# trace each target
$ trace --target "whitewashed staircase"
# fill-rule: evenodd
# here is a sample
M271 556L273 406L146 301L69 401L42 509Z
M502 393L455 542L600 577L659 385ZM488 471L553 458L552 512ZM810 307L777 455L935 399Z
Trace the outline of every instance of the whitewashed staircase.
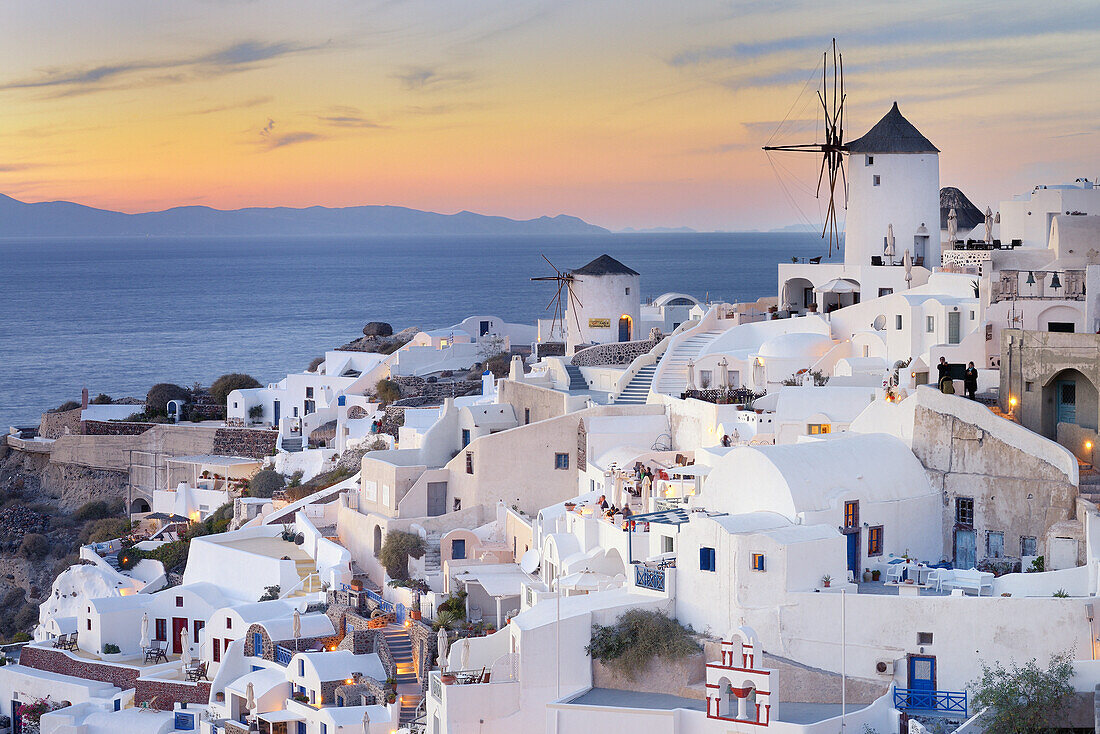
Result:
M660 363L661 370L653 390L657 392L678 397L687 388L687 366L690 361L697 361L701 353L716 339L726 331L719 329L713 329L687 335L668 348ZM698 371L695 377L698 388Z

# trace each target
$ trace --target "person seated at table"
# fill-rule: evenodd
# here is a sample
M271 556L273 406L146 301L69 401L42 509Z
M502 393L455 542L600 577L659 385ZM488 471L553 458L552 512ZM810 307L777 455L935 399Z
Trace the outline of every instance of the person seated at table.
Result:
M609 506L607 501L605 495L600 495L600 496L597 502L598 506L602 509L606 510Z
M612 504L611 506L607 508L605 514L607 519L612 520L614 519L614 515L620 511Z
M634 514L628 505L623 505L625 506L621 509L621 513L624 518L630 518Z

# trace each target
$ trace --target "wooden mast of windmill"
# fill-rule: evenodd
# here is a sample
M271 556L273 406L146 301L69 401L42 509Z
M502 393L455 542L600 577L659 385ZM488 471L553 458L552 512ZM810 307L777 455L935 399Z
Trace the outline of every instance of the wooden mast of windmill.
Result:
M829 50L823 53L822 88L818 92L818 98L821 103L824 123L824 142L814 143L763 147L763 151L787 151L817 153L823 156L817 186L817 198L821 197L821 189L826 170L828 171L829 200L822 232L822 238L829 234L829 252L831 256L834 243L839 247L839 237L836 204L836 188L839 177L844 189L845 207L847 199L847 187L843 157L848 148L843 141L844 107L845 99L842 55L837 52L835 37L832 42L832 91L830 95L828 80Z
M547 305L546 310L554 309L554 315L551 330L551 337L555 332L560 321L562 342L567 342L564 320L566 311L572 311L580 333L580 323L578 313L578 307L583 307L571 288L574 278L572 273L559 270L545 255L540 255L556 273L550 276L532 277L531 281L556 281L558 285L555 295ZM568 301L562 304L562 289L566 289Z

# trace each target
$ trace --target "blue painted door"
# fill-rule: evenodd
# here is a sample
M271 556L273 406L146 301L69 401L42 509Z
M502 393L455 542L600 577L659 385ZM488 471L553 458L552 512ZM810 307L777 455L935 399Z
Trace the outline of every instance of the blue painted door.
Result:
M935 708L935 657L929 656L913 656L909 658L908 671L908 678L910 693L908 704L910 708L925 709L930 710Z
M631 320L627 315L620 318L618 326L618 341L623 342L631 340Z
M454 539L452 542L452 553L451 558L454 560L462 560L466 558L465 539Z
M971 529L957 528L955 532L954 565L956 569L969 569L975 567L976 561L976 550L975 531Z
M277 430L278 428L281 415L281 406L280 401L276 400L273 404L273 423Z
M12 734L21 734L22 730L22 719L17 714L20 703L17 699L12 699L11 704L11 708Z
M857 581L860 577L859 540L859 536L858 532L852 532L847 534L847 567L853 574L853 576Z
M256 657L263 657L263 647L262 634L256 631L253 635L253 655Z
M1076 385L1075 381L1064 380L1056 382L1056 400L1057 422L1075 424L1076 422Z

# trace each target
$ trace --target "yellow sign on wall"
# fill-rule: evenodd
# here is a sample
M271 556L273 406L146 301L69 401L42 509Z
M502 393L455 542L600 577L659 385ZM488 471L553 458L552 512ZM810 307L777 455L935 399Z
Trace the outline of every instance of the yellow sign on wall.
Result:
M608 318L590 318L588 322L589 328L610 328L611 324L611 320Z

